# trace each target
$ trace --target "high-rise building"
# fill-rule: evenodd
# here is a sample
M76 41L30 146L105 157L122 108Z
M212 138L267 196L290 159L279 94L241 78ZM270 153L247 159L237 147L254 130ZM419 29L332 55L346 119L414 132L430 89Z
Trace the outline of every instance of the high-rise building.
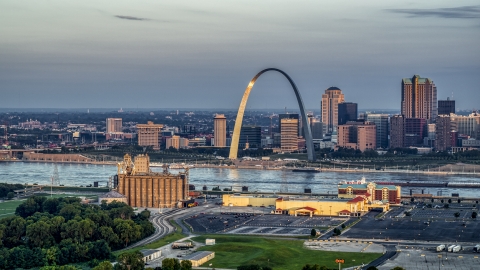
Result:
M297 151L298 149L298 119L293 119L285 118L281 120L281 151L284 152L290 152Z
M423 146L424 141L424 137L428 137L427 130L427 124L426 119L418 118L406 118L405 121L405 133L404 146L407 147L412 147L410 146L416 147Z
M445 151L452 147L452 132L454 128L452 124L452 120L450 116L451 115L439 115L436 120L436 132L435 149L438 151Z
M366 121L362 122L349 121L344 125L340 125L337 127L338 133L338 139L337 145L340 147L357 149L363 152L368 149L376 149L376 129L375 125L371 122Z
M448 115L452 113L455 113L455 100L450 100L447 96L447 100L438 100L438 115Z
M312 139L318 140L319 139L323 139L323 123L319 120L321 119L313 118L312 118L310 122L310 124L312 135Z
M325 94L322 95L321 106L321 119L324 126L324 134L328 133L331 134L336 128L338 124L338 104L344 102L344 96L339 88L335 87L331 87L325 90Z
M377 148L388 148L388 144L389 124L389 118L387 114L367 114L366 119L366 120L375 124L376 128L376 144Z
M421 118L426 119L428 123L432 123L436 120L437 112L437 89L433 81L428 78L422 78L418 75L416 75L411 78L404 78L402 81L402 87L401 114L408 118Z
M405 146L405 117L402 115L395 115L390 118L390 148L401 148Z
M106 133L119 133L123 132L122 125L122 118L107 118L106 121Z
M261 147L261 126L257 126L245 125L247 126L242 126L240 134L239 143L239 147L246 148L248 142L248 148L257 148Z
M214 146L217 147L226 147L226 117L222 114L216 114L214 118Z
M342 125L347 123L349 121L354 121L357 119L358 113L358 107L357 103L347 102L343 102L338 104L338 125Z
M137 124L138 145L141 146L152 146L154 150L159 150L160 148L161 143L162 139L161 130L164 126L160 124L155 124L151 121L148 121L147 124Z
M297 121L297 137L298 137L300 133L299 134L300 126L300 121L299 114L294 113L290 114L288 113L284 113L286 114L279 114L279 132L281 132L282 126L282 120L285 119L296 119Z

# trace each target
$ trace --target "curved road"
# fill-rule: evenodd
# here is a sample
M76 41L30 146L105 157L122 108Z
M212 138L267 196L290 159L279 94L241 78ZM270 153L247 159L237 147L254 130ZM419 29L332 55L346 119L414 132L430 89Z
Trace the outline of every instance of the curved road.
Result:
M180 209L175 209L162 213L153 215L150 220L155 228L155 232L150 236L135 243L121 250L126 250L153 242L169 234L173 233L177 229L173 226L172 226L168 220L182 210Z

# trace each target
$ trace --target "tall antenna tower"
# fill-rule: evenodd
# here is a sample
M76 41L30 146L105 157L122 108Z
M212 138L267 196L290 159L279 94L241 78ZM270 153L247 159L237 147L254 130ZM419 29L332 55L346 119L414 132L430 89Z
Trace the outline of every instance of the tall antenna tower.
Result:
M54 164L54 171L52 177L52 185L54 184L58 186L60 186L60 180L58 170L57 164Z

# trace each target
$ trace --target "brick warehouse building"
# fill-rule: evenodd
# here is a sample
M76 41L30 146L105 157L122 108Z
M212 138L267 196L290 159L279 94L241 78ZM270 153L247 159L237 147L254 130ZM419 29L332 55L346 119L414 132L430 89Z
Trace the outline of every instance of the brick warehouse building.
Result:
M362 195L367 197L369 201L379 201L388 202L391 204L399 204L401 200L401 187L392 185L380 185L373 182L366 182L364 177L360 181L355 181L343 182L338 185L338 198L354 198L357 196Z

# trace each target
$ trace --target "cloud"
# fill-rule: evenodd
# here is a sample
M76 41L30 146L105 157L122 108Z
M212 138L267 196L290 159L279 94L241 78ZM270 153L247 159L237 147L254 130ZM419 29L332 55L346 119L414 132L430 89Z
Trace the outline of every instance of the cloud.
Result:
M480 5L475 6L467 6L448 8L424 9L388 9L388 11L396 13L406 14L410 17L424 17L426 16L444 18L449 18L472 19L480 19Z
M145 20L149 20L150 19L136 17L130 16L116 15L114 16L121 19L132 20L137 20L141 21Z

